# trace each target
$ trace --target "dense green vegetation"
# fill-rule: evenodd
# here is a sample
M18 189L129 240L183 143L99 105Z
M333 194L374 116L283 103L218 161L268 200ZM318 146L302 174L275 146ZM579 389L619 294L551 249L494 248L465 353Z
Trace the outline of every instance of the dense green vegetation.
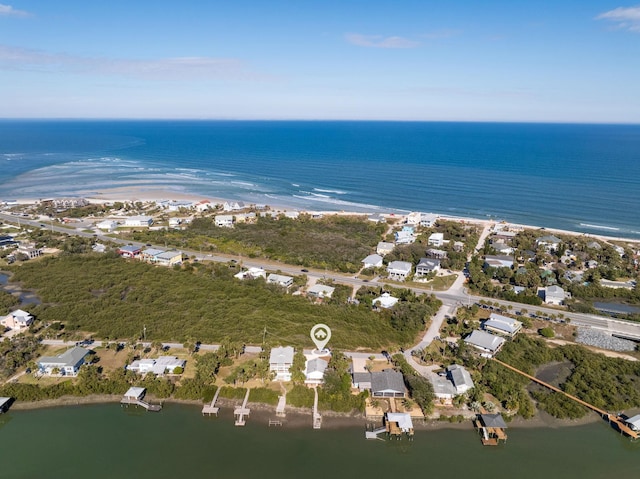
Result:
M233 270L222 264L200 264L181 270L167 269L105 255L69 255L24 264L14 268L13 281L21 281L24 287L36 289L44 304L32 308L34 315L43 322L62 322L65 326L62 334L71 334L75 331L86 331L107 339L140 339L144 325L148 340L174 340L213 343L229 340L240 343L261 344L266 327L268 342L284 341L297 346L309 346L308 332L315 323L326 323L333 329L332 346L339 348L371 347L376 348L410 345L419 331L423 329L427 310L421 305L429 305L429 311L435 311L436 300L421 296L418 321L414 316L415 311L408 307L406 316L400 310L391 318L386 314L374 313L367 305L328 304L314 305L304 298L286 294L274 285L268 285L262 280L238 281L232 278Z
M0 316L6 315L12 307L16 306L20 302L19 298L5 291L0 290Z
M40 347L39 341L33 337L24 334L14 337L13 339L5 338L0 344L0 378L7 378L16 373L18 369L27 365L37 357Z
M561 389L599 408L611 411L620 411L635 407L640 407L640 364L591 352L582 346L570 345L553 348L547 347L543 340L520 334L515 341L508 342L498 355L499 359L533 376L537 367L554 362L570 362L572 366L568 378L559 385ZM531 417L535 411L525 388L530 382L524 377L492 361L488 361L482 368L482 378L479 386L488 390L508 409L516 411L526 418ZM536 386L533 390L533 396L540 407L556 417L565 418L577 418L585 416L587 409L561 395Z
M365 405L366 392L355 395L351 394L351 375L349 372L350 360L341 353L334 351L324 375L324 383L319 390L319 398L318 405L321 410L331 410L339 412L350 412L353 410L364 411Z
M409 364L401 354L397 354L393 356L394 365L399 368L403 375L407 387L410 393L411 397L422 410L425 415L430 414L433 410L434 391L430 380L418 374Z
M363 218L332 216L316 220L302 214L297 220L286 218L259 217L254 224L239 223L232 228L216 227L212 218L195 218L186 230L148 231L137 231L130 233L130 238L138 241L172 245L179 248L187 248L197 251L213 251L251 257L261 257L304 266L353 273L360 269L362 259L371 253L385 229L385 225L372 223Z

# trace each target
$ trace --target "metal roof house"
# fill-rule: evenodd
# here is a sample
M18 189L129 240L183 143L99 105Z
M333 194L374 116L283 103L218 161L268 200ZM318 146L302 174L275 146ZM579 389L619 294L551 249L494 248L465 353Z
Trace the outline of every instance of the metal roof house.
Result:
M306 361L305 370L305 384L310 385L318 385L324 383L324 373L328 366L328 362L325 359L317 358L310 359Z
M464 342L480 350L485 354L492 356L498 352L504 343L506 339L480 330L474 330L471 334L464 339Z
M371 254L362 260L363 266L365 268L374 268L381 267L383 264L383 258L381 255L377 254Z
M331 298L336 288L320 284L316 284L308 289L307 294L312 297L319 298Z
M482 326L485 330L508 336L513 337L522 329L522 322L509 317L503 316L492 312L489 319L483 322Z
M567 295L563 288L557 285L553 285L539 290L539 295L541 295L543 300L546 304L562 305Z
M276 375L274 380L287 382L291 380L291 376L290 367L292 366L294 357L294 348L290 346L285 347L276 347L271 349L269 363L271 372L275 372Z
M379 297L373 300L372 303L373 307L377 306L381 308L388 309L394 306L399 300L398 298L391 296L389 292L385 292Z
M387 266L387 271L389 275L389 278L393 280L404 281L411 272L413 267L412 263L404 261L393 261Z
M90 351L84 348L76 346L55 357L42 356L37 362L39 370L42 374L52 375L54 370L58 370L60 375L67 376L76 376L80 367L84 364L86 356L90 355Z
M144 359L136 360L126 367L126 369L136 372L140 374L145 374L150 372L157 375L164 375L165 373L174 374L177 367L184 369L186 361L173 356L162 356L156 359Z
M440 259L425 258L421 258L419 262L416 267L416 275L419 276L426 275L433 272L440 270Z
M385 242L379 242L377 245L376 249L376 253L382 256L383 256L391 252L392 252L395 247L395 243Z
M9 314L5 316L0 319L0 324L13 330L18 331L28 328L31 323L32 323L34 318L31 314L20 309L19 309L9 313Z
M391 369L386 369L380 372L371 372L371 392L373 397L382 398L405 398L407 394L407 390L404 381L402 373Z
M453 385L456 392L456 394L463 394L475 387L472 379L468 371L462 366L457 364L453 364L446 368L447 376Z
M267 283L277 284L283 287L287 288L293 284L293 278L289 276L281 275L272 273L267 276Z

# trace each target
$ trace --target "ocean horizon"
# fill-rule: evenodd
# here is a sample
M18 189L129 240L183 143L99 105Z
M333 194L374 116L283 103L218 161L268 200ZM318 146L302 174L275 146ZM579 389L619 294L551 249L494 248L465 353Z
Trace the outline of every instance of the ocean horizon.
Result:
M364 212L362 213L422 211L454 216L489 219L603 235L640 238L640 125L613 124L481 123L356 121L145 120L0 120L0 199L43 198L59 196L93 196L109 188L158 188L170 192L311 210Z

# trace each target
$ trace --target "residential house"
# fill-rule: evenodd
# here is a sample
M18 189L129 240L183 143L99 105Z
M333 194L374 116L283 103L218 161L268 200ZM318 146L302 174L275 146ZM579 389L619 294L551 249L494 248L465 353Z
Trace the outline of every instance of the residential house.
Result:
M431 248L426 250L426 253L427 257L439 259L446 259L447 257L447 251L439 249Z
M24 245L20 245L16 251L18 254L22 254L26 256L30 259L33 259L42 256L43 252L42 248L39 248L31 246Z
M429 378L433 388L435 398L439 400L440 404L447 405L452 405L452 400L456 395L456 391L454 386L450 380L444 375L434 373L430 373Z
M352 386L357 389L361 392L371 389L371 374L367 367L367 358L361 358L353 357L351 359L352 363L351 367L352 381Z
M383 263L383 258L381 255L377 254L371 254L362 260L363 266L363 268L367 269L370 268L377 268L382 267Z
M97 229L108 232L112 232L116 230L118 228L118 224L116 221L112 220L105 220L100 222L95 225Z
M377 244L376 253L379 255L384 256L389 253L392 252L395 247L395 243L384 242L380 242Z
M453 243L453 247L454 251L459 252L463 252L465 247L465 246L464 242L458 241L456 241Z
M205 212L210 210L214 208L214 206L211 202L210 200L202 200L194 205L197 212Z
M560 305L564 304L565 299L567 296L567 294L562 287L555 285L539 289L538 294L543 300L547 304Z
M386 219L383 214L370 214L368 217L368 221L370 221L376 223L383 223L387 220Z
M444 234L442 233L433 233L429 236L428 241L428 245L433 246L440 247L444 245L445 243L444 238Z
M15 331L21 331L29 327L32 323L34 318L31 314L20 309L19 309L9 313L9 314L0 319L0 324Z
M293 283L293 278L288 276L272 273L267 276L267 283L274 284L278 284L278 285L286 288L290 287Z
M497 252L502 255L509 255L513 254L514 250L514 248L501 241L492 241L491 244L491 248L492 248Z
M620 281L614 281L603 279L600 280L600 286L615 289L625 289L632 290L636 287L636 282L631 280L626 282Z
M233 227L234 219L233 215L216 215L214 219L214 222L216 226L221 227Z
M84 363L86 358L90 353L90 351L84 348L76 346L57 356L52 357L44 356L40 358L37 362L40 373L48 375L53 375L55 370L57 375L58 374L65 376L76 376L80 368Z
M421 258L416 268L416 276L421 276L436 272L440 270L440 260L436 259L426 258Z
M125 218L124 227L150 227L153 223L153 218L149 216L134 216Z
M409 225L418 225L420 222L421 213L417 212L412 212L408 214L407 214L405 218L405 223Z
M395 236L395 243L400 245L403 244L410 244L414 243L416 238L413 233L408 231L403 230L395 233L394 238Z
M107 249L106 245L101 243L96 243L92 245L92 251L96 253L105 253Z
M152 248L146 248L140 252L140 260L151 263L158 263L157 257L161 254L165 252L165 250Z
M427 227L429 228L434 226L437 221L438 217L438 215L431 213L424 213L420 215L419 225L422 227Z
M297 211L286 211L283 213L285 217L286 218L295 220L296 218L297 220L301 212Z
M291 380L291 374L290 369L293 363L294 353L294 348L290 346L285 347L275 347L271 349L269 363L270 371L275 373L275 379L273 380L287 382Z
M263 268L257 267L251 267L245 271L241 271L233 276L239 279L247 279L266 278L266 273Z
M315 357L307 360L305 364L305 384L309 386L313 386L323 384L324 380L324 373L328 366L328 361L318 357Z
M121 247L116 251L123 257L132 258L138 257L141 253L141 248L137 246L130 245L126 245Z
M522 328L522 322L516 320L512 318L500 315L495 313L491 313L490 317L481 324L484 330L496 333L510 337L514 337Z
M0 248L5 249L19 245L20 244L16 241L15 241L13 237L8 235L0 235Z
M484 266L487 267L500 268L504 267L508 268L512 268L514 264L514 257L506 255L486 255L485 257Z
M380 372L371 372L371 393L373 398L403 398L407 397L407 391L402 373L392 369L386 369Z
M561 239L553 235L547 235L536 239L536 246L542 246L545 250L549 252L553 251L557 251L559 245L562 241Z
M183 372L187 361L173 356L162 356L155 359L144 359L136 360L126 367L126 369L142 374L152 373L158 375L171 374L175 374L176 369L180 367Z
M400 261L393 261L387 266L387 270L390 279L398 281L402 281L406 280L407 276L411 274L412 270L412 265L410 262Z
M251 213L240 213L235 215L235 222L238 223L251 223L255 222L256 218L256 214L253 212L249 212Z
M482 351L484 356L490 357L497 353L505 342L504 338L479 330L474 330L471 334L464 339L464 342Z
M321 299L327 298L331 298L336 288L325 285L319 284L315 284L307 290L307 295L313 297Z
M372 305L375 307L376 305L381 308L388 309L394 306L399 300L398 298L392 296L387 291L380 296L372 301Z
M244 203L240 201L227 201L223 203L223 211L238 211L242 210L246 207Z
M158 203L158 206L173 212L179 211L181 208L186 209L191 209L194 205L193 201L183 200L166 200Z
M182 252L178 251L166 251L161 253L156 256L156 264L164 266L172 266L182 264Z
M174 229L179 228L182 223L182 219L181 218L173 217L171 218L169 218L168 223L169 227L174 228Z
M463 394L474 388L475 386L470 374L462 365L454 364L447 367L446 370L447 376L453 385L457 394Z

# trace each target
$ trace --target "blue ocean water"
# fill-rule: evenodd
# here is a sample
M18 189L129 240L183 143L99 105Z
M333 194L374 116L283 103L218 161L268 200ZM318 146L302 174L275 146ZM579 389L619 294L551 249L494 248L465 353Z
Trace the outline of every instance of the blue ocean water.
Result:
M117 121L1 120L0 125L0 198L39 198L67 195L90 196L111 187L161 187L171 191L264 204L320 210L387 212L419 211L502 220L553 228L640 238L640 125L592 125L417 122Z

